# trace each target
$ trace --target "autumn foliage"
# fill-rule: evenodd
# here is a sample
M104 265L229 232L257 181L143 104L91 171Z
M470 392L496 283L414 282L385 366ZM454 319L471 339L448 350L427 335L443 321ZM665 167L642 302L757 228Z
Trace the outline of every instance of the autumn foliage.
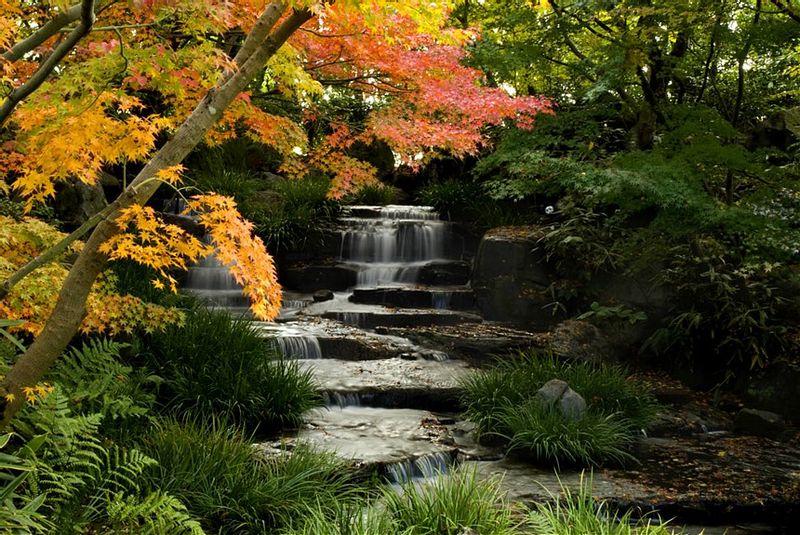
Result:
M466 46L480 37L476 29L457 29L447 25L452 2L373 0L343 0L334 2L288 1L290 7L311 9L315 15L266 64L261 75L225 109L216 125L205 134L204 143L214 146L241 135L270 146L283 156L282 172L296 179L314 171L331 177L330 195L334 198L377 180L374 167L347 154L354 142L386 141L401 163L415 169L440 154L463 156L475 153L487 143L484 128L512 121L523 127L532 127L535 115L550 108L546 101L533 97L514 98L501 88L488 87L481 72L464 64ZM0 171L7 194L21 197L31 207L52 197L61 183L79 180L93 186L105 171L123 181L128 172L138 170L187 117L208 92L238 69L232 57L269 2L261 0L139 0L131 2L97 2L95 30L82 40L60 69L15 110L0 137ZM199 196L189 204L212 238L212 247L188 235L177 227L163 224L152 208L136 205L125 208L115 222L123 232L101 247L110 259L130 258L154 268L159 275L154 284L177 288L171 271L179 270L214 250L243 286L258 318L274 318L281 304L273 261L230 200L213 194ZM20 1L0 0L0 49L28 37L25 28L40 28L69 5L61 0L44 5ZM26 82L59 39L55 34L29 54L13 61L0 58L0 84L9 90ZM356 125L328 116L324 105L336 91L354 95L370 109L365 120ZM179 169L162 171L154 178L179 188ZM273 96L290 103L284 110L262 104ZM323 122L326 135L309 138L307 131ZM9 305L0 315L19 316Z

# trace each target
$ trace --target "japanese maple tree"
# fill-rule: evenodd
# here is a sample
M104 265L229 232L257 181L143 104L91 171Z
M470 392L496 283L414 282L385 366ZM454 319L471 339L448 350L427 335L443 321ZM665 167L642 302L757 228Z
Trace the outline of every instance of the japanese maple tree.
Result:
M333 197L376 179L374 167L345 154L355 141L383 140L409 165L418 165L442 151L458 156L474 153L485 143L483 128L511 121L530 128L535 114L548 109L548 103L535 97L513 98L501 89L486 86L479 71L462 65L466 45L478 37L474 32L446 26L452 3L390 0L289 1L241 0L86 0L71 6L62 1L38 2L0 0L0 83L5 95L0 112L0 170L4 176L0 189L23 198L29 208L53 196L59 182L80 181L93 186L108 169L124 169L122 194L86 223L25 264L4 265L0 303L13 299L18 283L61 255L79 239L86 238L60 289L59 296L39 334L2 381L5 423L21 405L21 388L35 384L64 349L81 324L90 292L108 259L130 258L154 268L160 277L153 284L175 286L169 271L183 268L215 249L250 297L254 314L261 319L275 318L280 307L280 291L272 259L231 200L212 193L195 196L188 205L214 240L210 247L175 226L165 224L146 203L160 186L181 187L182 160L200 143L214 145L243 134L272 147L284 156L283 171L297 177L315 168L331 173ZM310 143L303 125L283 114L268 112L256 105L253 97L268 88L294 101L309 122L313 120L332 85L359 91L370 104L370 115L361 126L334 122L331 134Z

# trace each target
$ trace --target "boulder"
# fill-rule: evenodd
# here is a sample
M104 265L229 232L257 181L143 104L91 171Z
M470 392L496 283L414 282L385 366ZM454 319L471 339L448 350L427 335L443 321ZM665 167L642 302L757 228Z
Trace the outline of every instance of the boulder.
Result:
M543 327L547 327L557 320L548 305L553 301L547 290L552 281L545 254L538 241L544 233L540 227L509 227L488 231L481 241L475 261L471 282L478 306L485 318L489 320Z
M746 393L752 404L764 409L776 412L793 421L800 421L800 364L787 362L776 362L756 372L749 380Z
M569 388L569 385L564 381L557 379L553 379L545 383L537 392L535 397L548 406L554 406Z
M357 268L345 265L295 265L288 267L281 271L279 279L284 287L301 292L314 292L318 290L342 291L355 286L357 278Z
M567 419L576 420L580 419L585 415L587 408L586 402L582 396L570 388L568 388L561 397L559 401L559 408L561 412Z
M469 280L471 267L469 263L464 261L442 261L438 262L432 262L421 267L417 275L419 284L434 286L459 286L467 284Z
M549 407L557 407L563 416L568 419L579 419L585 415L587 407L586 402L582 396L570 388L566 382L558 379L553 379L544 384L537 392L535 396L540 402Z
M783 418L778 414L772 412L746 408L743 408L736 416L734 423L734 431L741 434L777 438L785 429Z

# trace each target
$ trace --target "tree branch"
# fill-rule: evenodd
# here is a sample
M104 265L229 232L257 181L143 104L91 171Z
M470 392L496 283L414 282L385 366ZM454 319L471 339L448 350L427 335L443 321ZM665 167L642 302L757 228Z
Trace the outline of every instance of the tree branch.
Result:
M800 23L800 15L788 2L784 2L781 0L771 0L772 3L778 8L780 12L788 16L793 20L798 23Z
M65 27L81 18L82 3L71 7L57 15L30 36L16 44L3 54L3 59L7 61L12 62L19 60L27 53L33 50Z
M88 34L95 20L94 8L95 0L83 0L80 6L80 24L68 36L65 40L58 45L34 74L22 85L14 89L6 98L0 106L0 128L4 124L16 106L41 86L57 66L83 37Z

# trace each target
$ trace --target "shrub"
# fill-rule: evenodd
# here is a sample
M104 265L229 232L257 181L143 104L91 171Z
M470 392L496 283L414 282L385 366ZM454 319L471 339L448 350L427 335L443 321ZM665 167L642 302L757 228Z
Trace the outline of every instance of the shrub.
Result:
M245 205L244 215L255 223L257 232L273 251L283 248L288 249L299 248L313 240L321 239L323 230L334 223L339 216L340 206L339 202L328 198L327 194L331 183L325 178L309 177L295 180L275 180L270 184L276 198L269 204L252 202Z
M343 463L331 455L318 453L304 446L298 446L291 452L269 459L261 458L251 444L252 438L238 429L229 427L218 420L205 424L196 419L182 422L171 420L160 423L145 440L143 450L159 462L149 473L150 484L181 499L192 514L200 519L208 533L242 534L271 533L273 529L292 525L309 509L318 505L325 507L356 493L357 489L347 475Z
M510 535L517 532L515 528L517 521L513 519L511 511L503 502L498 480L479 480L474 471L460 469L452 473L421 483L411 482L400 487L385 487L379 501L340 501L332 507L323 507L324 501L307 511L302 523L286 533L293 535L457 535L475 532L485 535Z
M499 416L500 428L507 430L508 446L510 451L531 455L535 460L544 462L578 464L584 465L608 461L620 464L634 459L627 451L633 441L634 434L628 422L614 414L606 416L592 411L577 419L564 418L558 410L544 406L536 400L527 400L522 406L504 407Z
M343 204L364 205L388 205L398 202L401 192L397 188L384 184L367 184L362 186L356 191L347 195L343 200Z
M451 179L432 181L425 185L417 194L419 201L427 205L433 206L445 219L469 223L480 229L528 222L531 218L531 214L527 213L525 206L509 206L490 198L480 183L465 180Z
M500 361L491 369L473 374L463 381L464 394L462 400L466 408L466 416L477 424L478 436L487 435L507 440L511 449L529 452L541 460L593 463L604 460L621 461L629 457L625 452L637 429L646 427L655 413L657 406L652 396L638 383L631 381L623 369L616 366L598 365L582 362L567 362L536 351L522 352L514 359ZM588 411L584 418L571 422L564 420L560 414L539 406L535 399L536 391L550 379L560 379L566 382L587 401Z
M297 362L277 358L274 349L260 337L247 320L233 319L225 312L196 307L188 313L184 327L172 327L161 333L154 333L147 340L149 366L163 378L162 401L171 408L206 415L210 413L224 415L253 428L260 425L265 432L281 426L298 424L303 413L317 405L319 401L311 372L302 370Z

